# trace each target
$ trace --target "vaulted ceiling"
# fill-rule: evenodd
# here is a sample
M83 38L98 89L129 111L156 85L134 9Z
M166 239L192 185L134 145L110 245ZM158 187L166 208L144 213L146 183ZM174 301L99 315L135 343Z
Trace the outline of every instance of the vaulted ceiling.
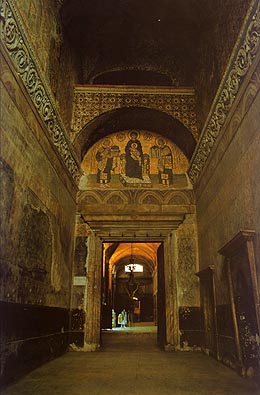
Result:
M230 18L237 19L236 10L239 15L241 11L241 0L229 0L225 2L217 0L100 0L93 1L78 0L65 0L62 9L62 17L63 25L82 61L82 83L114 83L166 85L176 85L187 86L194 85L194 72L199 64L197 57L202 40L211 40L213 50L217 40L224 40L219 34L227 30L226 24L229 23ZM229 35L226 40L233 40ZM223 29L218 29L221 24ZM250 2L243 0L245 4Z
M62 16L64 25L81 56L83 68L83 82L140 84L179 85L192 85L192 75L191 71L194 66L190 60L194 59L196 50L193 39L200 39L202 32L201 28L212 19L213 7L210 12L211 0L174 0L144 0L140 1L130 0L91 1L71 0L65 3L62 12ZM89 60L89 55L96 65L93 70L88 70ZM107 71L107 75L102 74Z
M133 257L136 263L140 264L146 267L146 272L150 272L151 276L153 273L157 259L157 250L161 243L129 243L104 243L104 247L112 269L115 265L115 272L125 267L124 266L129 264L129 259Z
M78 66L78 84L138 85L185 86L195 87L198 98L198 115L201 126L206 117L240 30L251 0L99 0L57 0L61 5L61 17L64 33L64 37L68 39L76 57Z

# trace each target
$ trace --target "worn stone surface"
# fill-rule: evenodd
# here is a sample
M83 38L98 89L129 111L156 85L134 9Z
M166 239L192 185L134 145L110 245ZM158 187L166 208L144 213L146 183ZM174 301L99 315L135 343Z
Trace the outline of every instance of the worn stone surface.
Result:
M156 333L131 333L107 333L102 335L103 341L103 349L97 353L71 352L41 367L28 375L20 381L5 389L1 395L44 395L48 394L63 395L103 394L110 395L118 395L123 392L128 395L173 395L255 395L259 394L259 389L252 381L244 380L234 372L215 360L197 352L161 352L156 345Z
M40 210L38 210L27 204L25 205L19 231L19 240L17 256L17 263L19 268L20 274L18 290L18 297L21 302L26 303L36 302L37 304L46 303L46 299L48 286L51 282L48 273L50 276L52 269L52 237L50 224L47 214Z
M18 289L15 285L19 277L19 266L39 266L39 270L45 270L44 266L48 267L49 283L52 289L47 303L68 306L69 296L66 289L71 280L69 261L72 254L74 228L75 218L71 217L70 212L75 212L75 188L71 179L65 172L59 160L55 155L50 146L41 125L30 108L30 103L20 91L19 87L7 65L3 62L2 84L1 88L4 109L1 119L2 126L1 149L2 163L6 163L1 172L4 176L4 187L1 191L3 198L2 204L9 204L4 208L9 228L5 227L7 233L5 247L8 253L2 266L4 271L10 273L9 281L1 287L1 293L2 299L14 301L18 301ZM37 301L30 296L32 304ZM36 264L37 259L41 260L41 264ZM45 153L48 148L48 155Z
M9 231L10 225L9 220L11 213L14 195L15 183L14 176L14 172L10 166L2 159L0 161L0 198L1 196L0 203L1 220L0 227L1 236L0 239L0 251L1 263L9 259L11 255L10 250L10 246L8 245ZM1 270L1 275L4 279L6 282L10 273L9 269L2 267Z
M10 332L1 331L1 380L8 380L65 351L68 341L68 325L63 323L68 319L68 310L65 314L66 318L57 319L58 323L57 328L52 326L52 307L70 309L70 289L72 273L73 248L75 224L75 184L52 148L43 125L39 118L34 112L30 98L22 89L19 80L3 57L1 75L1 101L3 108L1 115L1 215L3 210L3 221L1 229L1 243L4 247L1 252L1 274L0 299L4 302L10 302L10 308L3 311L5 318L1 318L1 326L8 321ZM19 316L25 308L33 316L33 306L36 310L39 305L48 307L50 313L46 315L48 324L44 335L34 322L28 322L28 332L34 331L33 340L26 340L26 330L22 331L15 319L15 307ZM45 335L50 339L50 345L44 351ZM39 321L44 317L40 308ZM22 328L26 327L26 321L21 322ZM12 304L17 305L12 309Z

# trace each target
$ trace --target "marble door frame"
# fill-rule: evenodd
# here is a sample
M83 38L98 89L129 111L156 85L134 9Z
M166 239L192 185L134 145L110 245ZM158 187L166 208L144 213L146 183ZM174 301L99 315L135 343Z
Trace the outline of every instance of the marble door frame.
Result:
M89 248L87 262L86 284L84 301L85 319L84 342L84 351L97 351L101 345L101 281L102 259L102 246L103 242L112 241L110 237L100 237L99 232L90 231L88 246ZM178 303L177 290L177 266L175 229L170 230L167 235L145 240L137 238L128 237L127 242L141 241L150 242L159 241L163 243L164 249L164 267L165 289L166 329L166 336L164 350L171 351L179 347L180 343L179 332ZM118 237L117 241L125 242L126 239Z

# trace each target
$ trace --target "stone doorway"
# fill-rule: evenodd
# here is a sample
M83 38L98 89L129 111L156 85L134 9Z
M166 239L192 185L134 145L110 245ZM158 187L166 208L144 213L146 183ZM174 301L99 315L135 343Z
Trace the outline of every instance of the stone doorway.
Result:
M157 332L158 320L158 314L157 310L158 304L158 262L157 255L158 249L162 243L158 242L117 242L115 243L103 243L102 287L101 306L101 325L102 333L107 330L111 330L118 334L120 331L141 332Z
M100 348L102 328L111 326L112 303L113 299L112 290L114 289L111 283L113 279L112 271L114 267L108 263L120 244L122 249L133 246L137 250L146 245L154 252L154 265L160 264L159 276L155 265L152 277L153 283L152 287L153 309L152 318L158 327L158 343L162 348L171 349L178 347L180 343L179 332L179 311L177 289L177 277L176 258L174 254L174 246L176 242L174 231L166 236L149 241L142 239L139 235L139 240L135 237L126 241L121 237L116 240L108 239L104 240L93 231L89 236L89 250L87 264L87 280L85 294L85 344L84 346L86 350L95 350ZM121 261L121 268L118 273L120 278L120 271L124 263L129 263L128 259L132 256L129 251Z
M105 188L104 191L83 191L79 194L78 207L80 213L78 217L77 234L83 245L87 244L87 252L85 261L86 273L86 284L77 300L83 300L82 309L84 320L82 327L84 331L84 349L91 351L99 349L101 344L101 331L104 326L109 328L111 324L112 295L112 283L112 266L109 262L120 244L129 247L125 257L128 264L131 256L130 245L147 245L156 243L161 244L159 258L163 268L160 273L161 283L159 289L164 291L154 299L155 312L154 317L159 326L158 335L158 342L163 349L173 350L186 346L191 347L200 345L199 341L200 319L198 278L194 275L197 271L197 244L196 221L193 202L187 199L192 191L177 191L165 190L163 194L165 200L158 201L163 192L157 190L145 191L141 189L125 191L124 192ZM152 196L157 196L158 204L153 203ZM120 203L114 196L123 199Z

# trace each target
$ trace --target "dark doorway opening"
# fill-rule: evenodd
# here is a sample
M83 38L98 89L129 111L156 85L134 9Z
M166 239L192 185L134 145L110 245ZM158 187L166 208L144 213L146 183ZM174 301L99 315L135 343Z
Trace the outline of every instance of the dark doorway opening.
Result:
M103 243L102 288L101 328L102 332L107 331L111 331L115 333L123 332L157 332L158 323L162 326L163 316L165 320L165 315L158 311L158 306L162 307L162 301L158 301L158 288L163 286L164 279L161 273L159 285L158 280L158 249L163 249L161 242L130 242ZM160 255L160 265L162 265L162 259ZM159 270L163 273L163 268Z

